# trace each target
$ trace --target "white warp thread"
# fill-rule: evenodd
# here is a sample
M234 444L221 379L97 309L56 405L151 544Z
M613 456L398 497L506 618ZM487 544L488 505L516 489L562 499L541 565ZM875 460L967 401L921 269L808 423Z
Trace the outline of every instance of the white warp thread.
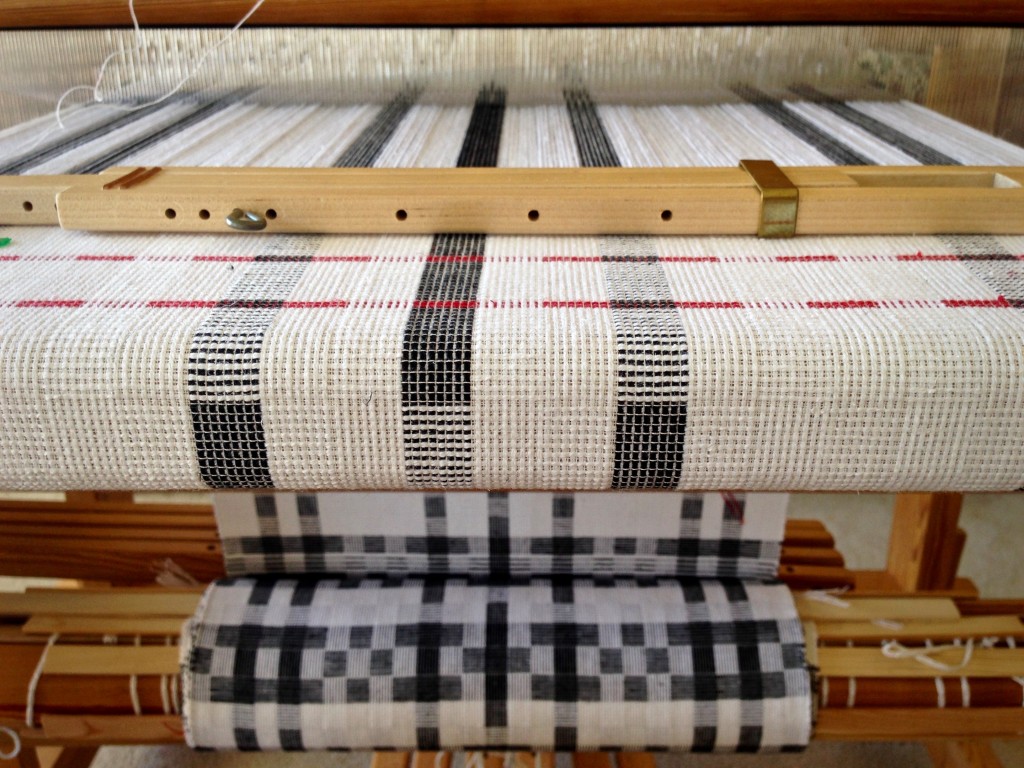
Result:
M49 651L56 643L59 637L59 633L53 633L49 638L41 654L37 665L29 682L26 698L26 725L31 728L35 728L34 717L34 713L35 699L38 686Z
M843 609L848 609L851 604L847 601L841 599L835 595L845 594L850 587L842 587L828 590L809 590L804 593L807 599Z
M922 648L909 648L894 639L882 644L881 651L886 658L895 659L912 659L931 668L945 672L957 671L965 668L972 658L974 647L974 641L971 637L966 644L956 643L938 646L929 646ZM933 658L931 654L958 648L963 648L963 658L958 664L950 665Z
M7 752L0 751L0 760L12 760L18 757L21 751L21 741L18 732L11 728L4 726L0 726L0 732L7 734L10 738L13 744L11 751Z
M82 90L91 91L93 102L104 103L100 88L108 67L113 60L119 56L124 57L142 50L143 46L142 32L137 17L133 0L127 0L136 42L135 47L129 51L113 51L102 62L96 79L93 85L72 86L62 93L57 102L54 113L57 124L61 130L65 129L61 114L65 99L71 94ZM228 41L262 5L266 0L256 0L247 13L218 41L206 49L195 63L186 69L185 73L173 87L161 96L152 100L130 107L114 104L110 105L115 109L126 112L134 112L164 102L179 91L202 67L210 55Z

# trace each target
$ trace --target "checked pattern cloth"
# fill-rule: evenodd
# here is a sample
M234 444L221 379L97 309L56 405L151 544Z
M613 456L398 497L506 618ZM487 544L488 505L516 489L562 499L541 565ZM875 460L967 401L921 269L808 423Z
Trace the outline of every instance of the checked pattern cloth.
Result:
M675 577L773 579L777 571L785 523L786 496L782 494L699 494L652 492L551 494L457 492L426 494L405 492L281 494L218 493L214 505L228 575L287 574L327 574L358 578L370 576L543 577Z
M782 585L726 580L537 578L527 579L390 578L356 579L257 577L214 582L184 633L182 649L186 734L191 745L217 749L438 749L776 751L806 746L810 729L810 677L804 661L802 632L788 589Z

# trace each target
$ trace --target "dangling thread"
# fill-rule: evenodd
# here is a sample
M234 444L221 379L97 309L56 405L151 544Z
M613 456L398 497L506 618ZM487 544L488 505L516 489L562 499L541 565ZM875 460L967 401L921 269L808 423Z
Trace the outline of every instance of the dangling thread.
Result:
M957 671L965 668L972 658L974 647L974 641L972 637L963 646L959 643L921 648L909 648L894 640L887 641L881 648L881 652L885 657L893 659L912 659L931 668L945 672ZM958 648L963 648L963 657L959 663L953 665L947 664L931 657L934 653Z
M61 114L65 99L71 94L78 91L91 91L93 102L104 104L100 88L108 67L113 60L119 56L126 57L129 53L133 54L142 50L143 44L142 32L137 17L133 0L129 0L128 5L136 42L135 46L130 52L113 51L102 61L97 78L92 86L84 85L74 86L68 89L59 97L55 109L56 121L61 130L65 129ZM218 41L207 49L170 90L158 98L130 107L113 104L107 105L115 109L126 112L134 112L163 102L177 93L202 67L210 55L228 41L262 5L266 0L256 0L247 13Z
M137 716L142 715L142 711L138 688L138 675L132 674L129 681L129 691L134 713ZM135 647L141 647L141 636L135 636Z
M49 638L41 654L37 665L29 682L26 699L26 725L31 728L35 728L34 717L34 707L37 688L44 668L46 659L50 650L56 643L59 637L59 633L53 633Z
M848 586L829 590L809 590L804 593L807 599L840 608L845 609L849 608L851 604L847 601L840 599L837 595L845 594L849 588Z
M21 751L21 741L18 732L11 728L4 726L0 726L0 732L7 734L11 740L13 745L11 751L7 752L0 751L0 760L12 760L18 757Z

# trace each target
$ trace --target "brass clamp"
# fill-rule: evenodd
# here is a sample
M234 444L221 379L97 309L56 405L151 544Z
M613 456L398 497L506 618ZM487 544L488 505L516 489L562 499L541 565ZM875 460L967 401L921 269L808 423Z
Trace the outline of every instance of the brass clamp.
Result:
M795 236L799 199L799 190L774 162L767 160L741 160L739 164L750 176L761 194L761 204L758 223L757 236L764 238L786 238Z

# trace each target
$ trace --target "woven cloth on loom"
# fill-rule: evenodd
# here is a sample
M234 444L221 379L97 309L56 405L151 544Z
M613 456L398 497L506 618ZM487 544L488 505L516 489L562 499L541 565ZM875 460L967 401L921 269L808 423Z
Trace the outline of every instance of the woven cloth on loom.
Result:
M349 577L382 576L545 576L624 577L628 576L773 579L777 572L784 528L787 496L780 494L579 493L575 494L454 492L443 494L390 493L252 494L215 493L214 504L228 576L282 573L327 573Z
M476 488L483 489L1010 490L1024 486L1024 286L1022 237L837 237L765 242L749 238L585 237L539 238L444 234L435 237L113 236L11 227L0 261L0 486L12 489L270 487L304 489ZM259 106L234 96L204 105L182 97L127 118L86 109L77 134L40 141L37 124L15 127L0 135L6 172L93 171L113 164L465 166L734 165L740 157L769 157L781 164L1024 163L1024 151L906 103L841 103L802 88L802 100L785 103L739 88L748 103L703 107L596 107L583 92L571 91L562 106L508 107L502 89L487 85L472 106L418 105L411 94L383 107Z
M213 583L184 636L182 652L186 734L192 746L232 749L471 749L475 748L583 750L587 749L776 750L806 745L810 729L810 682L803 655L802 634L789 591L784 586L735 581L535 579L507 583L452 579L322 580L263 577Z

